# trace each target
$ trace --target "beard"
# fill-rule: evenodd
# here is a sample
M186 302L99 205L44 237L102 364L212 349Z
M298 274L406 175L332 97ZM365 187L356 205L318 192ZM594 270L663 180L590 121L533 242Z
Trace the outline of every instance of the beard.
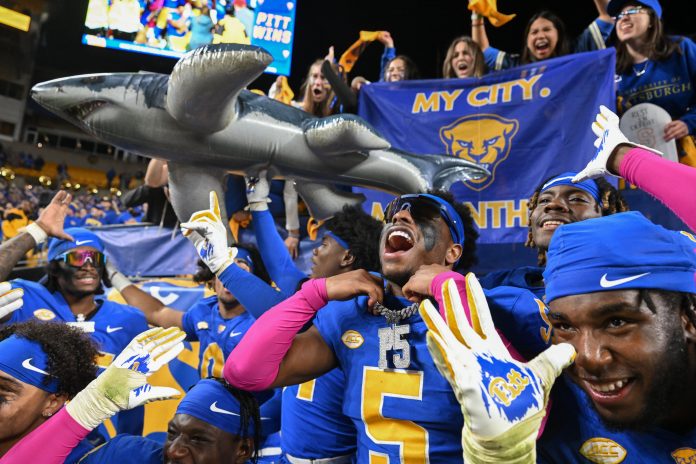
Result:
M675 401L676 398L685 398L692 393L687 390L687 384L684 380L685 373L689 373L689 366L687 344L684 339L681 326L677 324L667 336L669 341L662 357L656 364L657 367L653 375L653 384L648 388L643 408L637 416L627 421L614 421L603 418L598 414L604 424L611 430L620 432L627 430L641 431L663 424L669 420L675 411L675 407L684 407ZM594 403L590 401L596 411Z

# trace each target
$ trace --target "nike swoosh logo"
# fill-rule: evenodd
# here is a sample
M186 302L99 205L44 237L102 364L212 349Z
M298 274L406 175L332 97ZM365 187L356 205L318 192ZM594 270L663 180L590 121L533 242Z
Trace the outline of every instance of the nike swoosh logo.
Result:
M232 338L238 336L242 334L242 332L233 332L235 331L231 332L229 336Z
M22 363L22 366L27 369L45 375L50 375L49 373L41 369L36 367L31 364L31 360L34 358L27 358L29 359L25 359Z
M624 278L613 280L608 279L606 273L601 277L600 284L601 288L612 288L632 281L650 274L650 271L642 274L631 276Z
M123 327L111 327L107 325L106 331L108 332L106 333L110 333L123 329Z
M93 241L91 240L84 240L80 241L75 241L76 245L79 246L86 243L90 243Z
M217 401L216 401L210 405L210 410L213 412L230 415L239 416L241 416L239 414L229 411L222 409L217 406Z

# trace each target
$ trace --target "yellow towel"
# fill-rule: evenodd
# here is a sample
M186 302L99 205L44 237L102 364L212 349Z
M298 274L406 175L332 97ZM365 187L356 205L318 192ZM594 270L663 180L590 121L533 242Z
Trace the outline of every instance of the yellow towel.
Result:
M280 88L278 88L275 97L275 99L289 105L292 101L294 97L294 93L290 87L287 79L285 76L281 76L280 80L281 84Z
M482 16L487 17L492 25L496 27L499 27L505 24L514 18L516 14L509 15L498 12L497 7L497 0L469 0L468 9Z
M339 60L339 64L341 67L343 72L347 73L351 71L354 65L357 61L360 55L367 45L377 39L379 35L382 31L360 31L360 38L347 49L341 56Z

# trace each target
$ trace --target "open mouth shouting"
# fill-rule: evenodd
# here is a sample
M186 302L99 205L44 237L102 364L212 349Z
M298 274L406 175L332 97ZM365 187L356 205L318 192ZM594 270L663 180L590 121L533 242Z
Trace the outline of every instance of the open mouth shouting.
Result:
M460 77L467 77L468 75L469 67L469 63L468 63L464 61L461 61L455 64L455 71L457 76Z
M413 231L406 227L402 226L394 226L387 231L383 253L384 260L399 259L408 253L415 245L415 239Z
M538 57L546 57L550 55L552 51L551 49L551 45L548 39L544 38L541 38L534 41L533 45L535 54Z

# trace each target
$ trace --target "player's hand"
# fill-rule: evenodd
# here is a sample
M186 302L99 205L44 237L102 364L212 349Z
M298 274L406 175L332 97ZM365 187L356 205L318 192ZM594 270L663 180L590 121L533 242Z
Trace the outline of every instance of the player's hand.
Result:
M434 278L441 273L450 271L451 269L439 264L421 265L416 273L411 276L407 283L403 286L402 290L407 299L414 302L420 302L429 296L434 296L431 292L431 285Z
M12 289L10 282L0 282L0 319L4 318L16 310L22 307L23 303L23 297L24 291L20 288Z
M439 371L448 380L461 406L465 421L463 432L464 457L467 463L492 462L535 462L535 448L536 438L544 415L549 393L556 378L574 359L575 351L570 344L553 345L527 364L514 360L505 347L495 329L483 291L473 273L466 275L466 301L462 302L455 282L450 279L442 287L446 323L436 308L427 300L420 304L419 311L428 328L426 337L428 348ZM468 306L471 323L465 314Z
M64 221L72 199L72 195L63 190L59 190L54 196L51 201L43 210L36 221L36 223L44 232L50 236L65 240L74 241L73 237L65 233L63 227Z
M587 165L584 169L573 178L573 182L581 182L585 180L600 177L607 175L618 175L609 170L610 159L618 147L624 145L643 148L656 154L661 155L663 153L648 147L630 142L627 138L621 131L619 127L619 117L605 106L601 105L600 112L596 115L596 119L592 124L592 131L597 137L593 145L597 148L594 158Z
M109 367L74 398L66 407L67 411L80 425L90 430L95 428L102 422L122 410L130 409L154 401L172 398L181 394L174 388L153 386L147 383L147 377L177 356L183 349L184 332L174 327L166 329L157 327L144 332L135 337L130 343L114 360Z
M189 221L180 225L182 232L194 245L200 257L213 273L220 273L235 261L236 248L228 248L227 241L227 229L221 218L219 203L216 192L210 191L210 208L193 213Z
M679 120L675 120L666 124L664 128L664 140L669 141L674 139L678 139L687 136L689 133L689 129L685 122Z
M290 235L283 241L292 259L297 259L299 252L299 242L300 242L299 238Z
M270 184L267 178L267 170L261 170L258 175L258 177L245 177L246 187L247 201L249 205L249 209L252 211L268 210L267 202L269 203Z
M356 270L333 276L326 279L326 283L327 295L329 300L348 300L360 295L368 295L368 308L372 308L376 302L383 302L384 296L383 282L381 278L362 269Z

